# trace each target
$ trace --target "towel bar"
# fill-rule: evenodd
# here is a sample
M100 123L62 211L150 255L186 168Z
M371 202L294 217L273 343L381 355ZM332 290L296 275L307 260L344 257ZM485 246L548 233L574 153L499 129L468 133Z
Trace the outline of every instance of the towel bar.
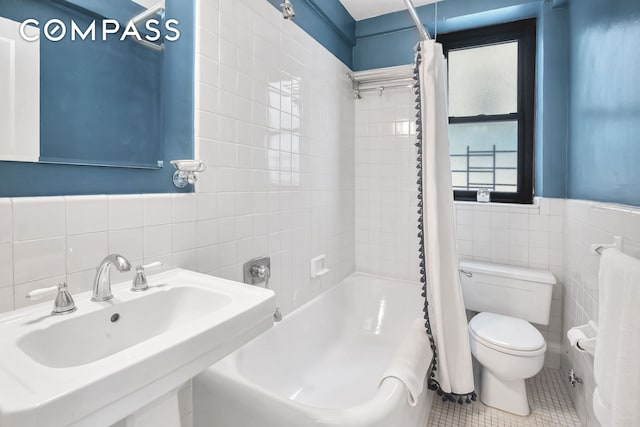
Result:
M621 251L622 249L622 238L616 235L613 240L614 240L613 244L591 244L591 254L599 256L603 254L604 250L612 248L616 248Z

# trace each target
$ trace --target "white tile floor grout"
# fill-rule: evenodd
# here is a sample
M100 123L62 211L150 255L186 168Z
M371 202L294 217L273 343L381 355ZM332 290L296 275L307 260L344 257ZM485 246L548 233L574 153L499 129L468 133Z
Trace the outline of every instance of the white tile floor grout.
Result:
M563 380L561 370L545 368L540 374L526 381L531 414L526 417L521 417L488 407L478 401L470 405L463 405L448 403L443 403L436 395L427 427L548 427L559 426L580 427L581 423L569 397L567 387Z

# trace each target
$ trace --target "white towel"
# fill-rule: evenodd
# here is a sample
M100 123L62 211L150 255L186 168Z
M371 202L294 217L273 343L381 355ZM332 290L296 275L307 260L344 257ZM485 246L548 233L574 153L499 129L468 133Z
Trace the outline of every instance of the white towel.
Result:
M391 363L383 375L380 384L387 378L392 377L396 378L404 384L407 390L408 396L408 402L411 407L416 406L418 398L422 392L424 387L424 382L431 359L430 345L425 331L424 320L420 319L416 319L411 325Z
M609 419L600 421L604 425L608 425L617 427L640 426L640 261L622 253L616 249L608 249L603 253L600 264L599 281L599 328L594 363L594 371L599 401L606 407L606 411L602 411Z

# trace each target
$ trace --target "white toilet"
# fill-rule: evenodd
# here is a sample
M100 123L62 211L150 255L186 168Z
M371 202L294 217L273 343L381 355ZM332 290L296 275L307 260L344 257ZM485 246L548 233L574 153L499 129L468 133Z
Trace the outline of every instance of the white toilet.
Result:
M544 325L548 324L553 289L556 279L550 272L474 261L460 261L460 275L465 306L468 310L480 312L469 321L468 327L472 354L482 366L481 383L479 397L485 405L526 417L530 413L524 380L537 374L542 369L545 357L546 343L542 335L530 322Z

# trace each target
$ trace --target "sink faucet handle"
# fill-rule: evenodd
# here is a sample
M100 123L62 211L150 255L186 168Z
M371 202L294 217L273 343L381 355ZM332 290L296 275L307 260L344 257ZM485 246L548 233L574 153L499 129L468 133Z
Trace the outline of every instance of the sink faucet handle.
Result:
M57 292L57 294L54 303L54 308L51 315L59 315L68 314L74 312L77 308L73 299L67 288L66 282L62 282L57 285L51 287L36 289L27 293L26 298L33 301L38 300Z
M154 262L149 264L143 265L138 265L136 268L136 272L132 283L131 292L138 292L145 291L149 289L149 287L145 271L149 269L153 269L162 267L162 262Z
M159 261L155 262L140 266L143 270L146 270L159 268L163 266L163 263Z
M59 285L49 287L36 289L31 291L26 294L26 299L34 301L42 299L58 291Z

